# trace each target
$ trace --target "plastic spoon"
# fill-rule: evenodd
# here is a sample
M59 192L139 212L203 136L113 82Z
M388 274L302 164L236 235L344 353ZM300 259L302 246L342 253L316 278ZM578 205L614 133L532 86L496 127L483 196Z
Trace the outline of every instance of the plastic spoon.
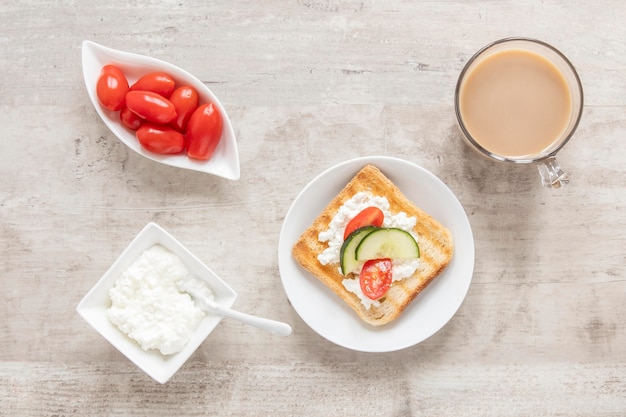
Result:
M224 317L228 317L269 332L275 334L282 336L288 336L292 333L292 329L288 324L274 320L262 318L237 311L222 306L185 281L179 281L177 284L179 289L189 294L197 302L208 311L212 312Z

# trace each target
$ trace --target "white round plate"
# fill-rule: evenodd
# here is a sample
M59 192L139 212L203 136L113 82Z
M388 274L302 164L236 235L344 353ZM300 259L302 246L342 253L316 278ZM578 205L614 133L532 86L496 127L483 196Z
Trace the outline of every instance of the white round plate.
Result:
M454 315L462 304L470 285L474 266L474 243L470 223L462 206L450 189L432 173L411 162L391 157L364 157L344 162L325 171L311 181L296 198L288 211L280 232L278 257L281 280L287 296L293 307L303 320L317 333L331 342L351 350L367 352L387 352L400 350L420 343L440 330ZM359 170L368 164L376 166L415 204L427 212L451 231L455 242L455 252L449 265L405 310L397 320L380 327L372 327L361 320L354 311L327 287L297 264L291 255L292 247L302 233Z
M169 63L155 58L112 49L90 41L84 41L82 45L82 56L83 76L90 99L99 116L115 136L128 147L144 157L160 163L180 168L198 171L237 181L240 177L240 168L238 150L233 127L225 110L218 99L206 85L186 71ZM96 86L102 67L108 64L115 64L124 72L130 84L134 83L137 79L149 72L158 71L166 72L175 79L177 86L189 85L195 88L199 95L201 103L213 102L222 114L223 123L223 131L221 139L211 158L205 162L191 159L184 154L170 155L160 155L145 150L138 142L134 132L128 129L121 123L118 112L109 111L100 104L97 97Z

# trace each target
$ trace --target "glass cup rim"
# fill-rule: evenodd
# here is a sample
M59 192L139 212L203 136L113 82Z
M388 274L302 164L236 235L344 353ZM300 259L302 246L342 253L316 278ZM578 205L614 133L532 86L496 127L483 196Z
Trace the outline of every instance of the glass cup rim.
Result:
M571 138L574 134L582 117L582 113L584 102L584 97L581 80L573 64L560 50L548 43L538 39L527 37L505 37L489 43L478 50L472 56L466 63L460 73L456 83L454 103L455 107L455 112L458 124L464 136L471 144L474 148L484 155L497 161L524 164L540 162L555 156ZM461 116L459 101L461 84L464 79L467 72L475 61L487 51L499 45L513 42L530 43L539 45L552 51L561 59L571 71L574 77L576 86L580 96L580 105L573 125L568 133L555 148L544 154L543 153L534 158L529 159L519 158L510 158L493 153L486 149L477 142L468 131Z

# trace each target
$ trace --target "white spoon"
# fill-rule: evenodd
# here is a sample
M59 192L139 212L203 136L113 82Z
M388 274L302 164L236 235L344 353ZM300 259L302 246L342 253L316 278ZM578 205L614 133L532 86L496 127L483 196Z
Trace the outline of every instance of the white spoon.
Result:
M292 328L286 323L258 317L230 309L219 304L204 294L200 289L195 287L185 280L177 283L179 289L191 295L195 302L199 302L200 306L206 311L212 312L224 317L228 317L269 332L275 334L282 336L289 336L292 332Z

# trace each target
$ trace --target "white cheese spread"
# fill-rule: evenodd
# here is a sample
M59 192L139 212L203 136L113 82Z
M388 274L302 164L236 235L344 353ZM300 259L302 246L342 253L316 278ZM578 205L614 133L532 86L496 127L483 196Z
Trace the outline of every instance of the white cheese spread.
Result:
M211 291L206 284L191 275L179 257L158 244L141 253L143 254L122 273L109 293L112 303L107 312L108 319L117 326L120 330L139 343L144 350L157 349L164 355L180 352L184 347L206 313L196 306L190 295L179 290L176 283L181 280L192 280L194 287L203 284L205 293Z
M329 228L318 235L319 242L328 242L328 246L318 257L318 261L324 265L336 263L341 274L340 261L340 250L344 240L343 235L347 224L359 213L364 209L371 206L378 207L384 215L383 227L392 228L400 228L410 233L419 245L418 237L413 231L417 221L415 217L409 217L405 212L394 213L390 212L390 205L386 197L376 196L366 192L359 192L341 206L329 224ZM392 271L393 281L397 281L410 276L419 268L419 259L409 259L407 260L392 260L393 267ZM345 278L342 283L347 290L357 295L366 309L373 305L377 306L381 304L377 301L369 299L361 290L358 276L354 278Z

